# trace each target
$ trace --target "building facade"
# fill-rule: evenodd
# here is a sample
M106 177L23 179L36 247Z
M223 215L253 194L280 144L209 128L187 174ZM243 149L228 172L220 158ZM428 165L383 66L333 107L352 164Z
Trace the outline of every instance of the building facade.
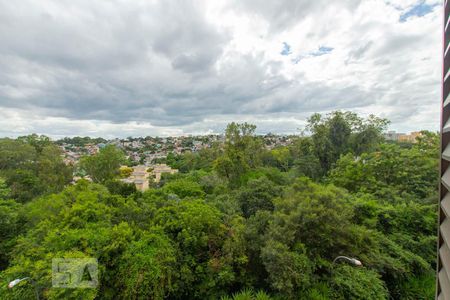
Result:
M149 187L149 173L146 166L139 165L134 167L132 172L128 178L122 179L122 182L135 184L137 190L142 191L146 191Z
M165 164L157 164L149 167L144 165L140 165L132 167L132 171L128 177L121 179L122 182L135 184L137 190L142 191L146 191L150 187L149 183L150 181L158 183L160 182L162 174L166 173L169 174L174 174L178 173L178 169L173 169L169 166Z
M409 134L402 133L398 133L394 131L388 131L388 132L384 134L384 138L389 141L404 142L411 143L415 143L417 142L417 138L421 136L421 132L412 132Z
M437 285L436 294L436 299L450 300L450 208L450 49L450 27L449 23L450 19L450 1L446 0L444 3L444 13L443 48L443 61L442 84L441 115L441 149L440 172L441 179L439 193L440 193L438 243Z
M165 164L155 164L157 165L153 165L151 169L151 175L152 175L155 182L158 183L159 183L161 179L161 175L164 173L170 174L174 174L178 173L178 170L177 169L173 169L169 166Z

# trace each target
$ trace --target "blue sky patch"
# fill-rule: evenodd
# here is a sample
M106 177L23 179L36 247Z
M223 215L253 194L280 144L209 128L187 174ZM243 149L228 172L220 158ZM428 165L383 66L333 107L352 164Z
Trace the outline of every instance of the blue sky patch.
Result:
M311 53L312 56L319 56L331 53L334 49L335 48L330 47L323 46L319 47L319 50Z
M306 53L308 54L300 55L292 59L292 61L294 64L298 64L302 59L307 58L320 56L325 55L331 53L334 49L333 47L321 46L320 46L318 50L310 52Z
M425 3L425 0L422 0L421 2L415 5L401 15L399 21L401 22L405 22L411 17L417 16L418 17L422 17L426 15L427 14L432 12L434 7L438 6L439 4L430 5L430 4Z
M290 55L292 53L291 50L291 46L285 42L283 42L283 48L281 52L280 53L281 55L286 56Z

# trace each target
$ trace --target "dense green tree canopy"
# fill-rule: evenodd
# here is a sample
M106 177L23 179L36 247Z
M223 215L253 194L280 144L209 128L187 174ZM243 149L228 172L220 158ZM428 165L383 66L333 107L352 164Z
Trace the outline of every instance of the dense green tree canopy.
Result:
M252 168L260 166L260 161L262 146L261 142L255 135L256 126L246 123L241 124L232 122L228 125L225 132L225 137L224 154L216 160L214 166L217 173L228 180L231 186L235 187L241 185L241 180L243 175Z
M374 151L382 139L382 134L389 122L385 119L381 119L372 115L368 119L363 119L354 113L335 111L324 117L319 114L314 114L309 118L308 123L307 130L311 132L314 152L318 159L323 170L328 171L339 158L343 154L349 152L358 155L364 152Z
M0 177L4 178L9 188L11 197L21 202L26 202L39 195L57 192L61 191L72 179L72 167L65 165L62 158L62 151L45 136L30 135L32 136L21 137L15 140L6 138L0 140Z
M364 153L360 156L355 156L349 153L344 156L336 163L336 167L330 172L330 178L333 183L354 192L366 192L371 193L385 197L402 197L406 196L424 199L435 196L438 183L436 175L436 171L438 167L438 149L436 144L432 146L426 141L424 137L416 144L409 149L402 148L398 145L392 144L380 145L379 150L369 153ZM435 140L430 133L424 133Z
M350 112L334 112L324 117L316 114L309 119L309 135L292 137L289 145L266 148L254 125L233 123L226 128L225 142L200 151L168 156L166 161L181 172L163 176L161 182L144 192L137 192L135 187L119 181L119 167L124 161L124 154L113 145L104 147L97 154L84 157L79 164L94 181L81 180L71 185L72 169L63 164L59 148L48 138L35 135L13 139L0 139L0 299L33 299L34 287L26 281L9 290L6 283L16 278L31 277L36 283L42 299L225 299L430 299L434 298L437 216L438 134L424 131L415 143L405 144L384 141L381 135L388 121L371 116L365 120ZM64 289L52 287L52 258L97 258L99 265L99 285L93 289ZM332 262L339 255L357 258L364 264L358 267L344 261ZM75 143L91 143L92 139L80 138Z
M87 174L91 176L91 179L95 182L100 183L104 183L109 180L114 179L120 175L119 168L125 161L125 156L123 152L119 149L113 145L109 145L99 150L97 154L90 156L86 156L82 158L80 162L81 168L85 170Z

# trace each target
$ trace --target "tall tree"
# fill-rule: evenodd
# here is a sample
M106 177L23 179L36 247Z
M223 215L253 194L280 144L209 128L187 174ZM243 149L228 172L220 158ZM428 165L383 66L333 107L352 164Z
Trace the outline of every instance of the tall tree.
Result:
M235 187L240 185L241 176L246 173L249 169L257 167L261 164L261 157L262 143L255 135L256 126L251 124L245 123L240 124L232 122L226 128L225 136L224 155L216 160L215 165L216 171L222 176L227 178L232 186Z
M350 152L359 155L365 151L373 150L379 143L382 139L382 133L388 124L388 120L376 117L371 115L366 120L351 112L345 112L335 111L324 117L317 113L312 115L308 120L307 130L311 132L315 155L317 156L323 170L327 172L340 157L343 154Z
M85 156L80 160L80 164L81 168L85 170L90 176L94 182L100 183L104 183L108 180L114 179L120 175L120 169L121 164L125 162L125 156L123 152L114 145L108 145L101 149L97 154L90 156Z
M2 175L11 191L11 197L22 202L26 202L33 198L42 194L60 192L72 179L72 168L64 164L62 157L62 150L53 143L49 138L44 136L31 135L29 136L21 137L15 140L11 139L0 139L0 175Z

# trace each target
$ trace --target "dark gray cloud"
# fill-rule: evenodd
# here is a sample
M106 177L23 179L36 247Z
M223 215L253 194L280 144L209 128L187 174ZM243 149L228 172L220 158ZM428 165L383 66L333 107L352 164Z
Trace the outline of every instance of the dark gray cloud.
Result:
M117 125L141 122L130 127L138 130L177 129L195 132L215 128L209 120L222 120L221 124L234 119L245 118L264 121L264 128L275 126L284 131L288 124L298 124L297 118L313 112L337 109L355 109L365 112L373 106L390 108L379 114L394 117L399 123L409 117L406 113L395 115L403 100L430 103L435 96L439 78L427 64L437 63L429 45L436 45L436 37L424 30L437 23L432 11L422 18L410 18L400 24L397 17L392 21L379 12L380 20L376 19L376 9L389 11L383 1L367 3L358 0L334 1L264 1L245 0L236 2L182 1L71 1L67 0L19 1L0 0L0 109L8 112L9 123L20 122L24 131L50 130L48 126L36 120L58 118L58 135L72 126L103 126L102 132L117 132ZM279 54L282 44L289 46L288 55ZM421 30L406 30L397 26L415 26ZM292 63L292 57L302 57L298 64ZM426 18L424 25L409 25ZM410 113L420 113L420 109L410 109ZM277 118L293 118L280 123ZM26 114L37 117L26 121ZM62 126L62 119L67 120L67 126ZM349 21L352 14L358 15Z
M22 97L2 89L0 105L10 107L32 107L61 116L78 119L99 119L121 122L131 120L152 120L156 123L167 124L184 124L194 117L189 115L190 111L199 109L198 95L192 95L191 88L196 77L190 77L182 73L191 72L206 76L213 72L212 67L221 54L223 46L227 39L227 33L218 33L205 19L198 7L187 1L183 2L168 1L131 8L117 3L73 7L71 17L61 13L65 11L66 5L71 6L68 2L51 2L52 7L47 9L31 2L22 5L28 15L22 17L14 4L1 0L0 5L2 29L0 35L3 42L0 46L0 64L5 71L1 78L2 84L18 91L30 90L31 96ZM187 115L179 115L184 109ZM207 93L215 91L210 89Z

